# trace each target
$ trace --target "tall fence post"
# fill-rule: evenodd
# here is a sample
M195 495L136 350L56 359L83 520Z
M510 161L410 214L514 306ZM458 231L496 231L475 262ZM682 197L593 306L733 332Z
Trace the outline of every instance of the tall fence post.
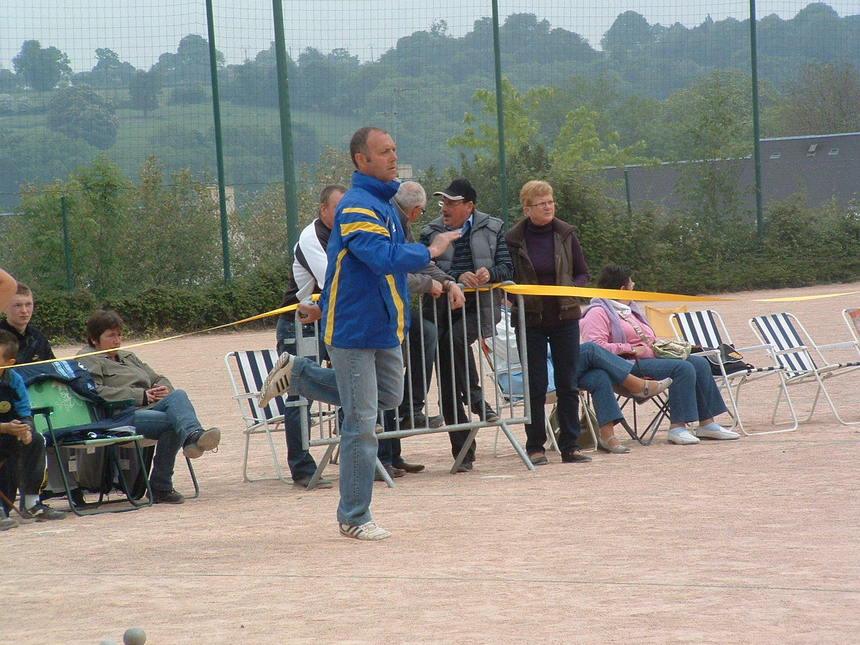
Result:
M502 84L500 53L499 23L498 0L492 0L492 16L495 78L498 137L499 141L499 174L502 218L506 227L508 223L507 181L506 166L506 151L505 144Z
M630 186L629 173L626 167L623 172L624 181L625 189L625 193L627 208L628 215L632 220L632 212L631 195Z
M757 73L756 7L755 0L750 0L750 31L752 96L753 118L755 188L756 206L756 227L758 240L762 242L764 235L763 198L762 189L760 143L759 96Z
M287 224L288 245L287 254L291 258L293 246L298 242L298 204L296 192L294 161L291 136L291 118L287 74L288 68L285 42L283 9L281 0L273 0L273 10L279 105L284 189Z
M223 148L217 63L217 52L215 42L214 17L213 13L212 0L206 0L207 25L209 45L210 70L215 138L219 204L224 275L224 280L227 285L232 279L230 261L225 182Z
M72 262L70 236L68 220L68 208L66 196L61 196L60 200L61 208L65 265L66 281L66 288L69 292L74 289L74 280L72 270Z

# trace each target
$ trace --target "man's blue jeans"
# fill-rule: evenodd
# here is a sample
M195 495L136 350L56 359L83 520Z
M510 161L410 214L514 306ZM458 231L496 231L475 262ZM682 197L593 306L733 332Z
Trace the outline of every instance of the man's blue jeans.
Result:
M728 410L713 377L708 359L700 356L690 356L686 360L668 359L640 359L637 366L633 367L632 374L640 376L647 376L658 380L668 377L672 378L673 382L668 391L670 410L670 420L672 424L690 423L695 421L714 417Z
M175 390L149 408L136 410L133 421L139 434L157 441L150 481L153 490L172 490L172 478L176 456L190 434L195 431L201 430L202 426L186 393L182 390Z
M302 447L301 422L302 407L291 406L286 408L284 419L285 436L287 447L287 460L291 475L294 481L310 477L314 474L317 465L312 455ZM279 355L286 351L292 354L297 354L296 322L292 314L280 316L277 323L276 332L277 351ZM299 327L299 331L305 336L313 336L313 325L304 325ZM306 410L306 414L310 419L310 406L314 400L319 399L312 398ZM319 344L321 360L324 347L320 340ZM291 397L287 400L295 401L298 397Z
M403 364L400 346L388 349L352 349L338 348L328 345L327 349L332 362L344 416L341 428L340 459L340 501L337 512L338 522L350 525L360 525L372 520L370 509L377 452L377 440L375 429L379 409L393 409L401 403L403 389Z

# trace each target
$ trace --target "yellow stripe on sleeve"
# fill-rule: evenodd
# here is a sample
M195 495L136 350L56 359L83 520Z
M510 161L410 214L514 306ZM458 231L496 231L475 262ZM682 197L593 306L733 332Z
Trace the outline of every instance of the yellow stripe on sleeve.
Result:
M377 220L382 221L382 219L379 214L370 209L368 209L357 207L348 207L343 209L342 213L355 213L367 215Z
M378 224L366 222L353 222L355 223L343 224L340 226L341 237L345 237L352 233L360 231L368 232L381 235L386 237L390 237L390 232L383 226Z
M405 337L405 325L404 304L397 290L394 276L388 273L386 277L397 312L397 332L398 340L402 343Z
M325 344L331 345L334 331L335 309L336 305L340 274L342 267L342 261L348 250L343 248L338 254L336 261L336 267L332 278L331 285L326 322Z

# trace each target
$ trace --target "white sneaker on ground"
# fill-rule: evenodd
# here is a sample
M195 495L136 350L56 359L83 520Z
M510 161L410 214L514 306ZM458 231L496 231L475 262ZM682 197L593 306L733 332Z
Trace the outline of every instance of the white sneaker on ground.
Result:
M0 531L4 531L19 526L19 523L16 519L8 517L2 517L0 520Z
M390 537L392 533L380 527L372 520L361 525L353 526L341 523L339 523L340 534L344 536L360 540L371 541L378 541Z
M275 397L287 393L289 386L293 364L294 356L288 352L284 352L280 356L270 372L266 377L263 384L261 392L260 406L265 407Z
M677 428L671 428L668 433L668 442L681 445L687 445L696 444L700 442L698 438L689 432L686 427L681 427Z
M732 440L740 438L740 434L721 426L715 422L709 424L704 426L699 426L693 430L693 434L699 438L706 438L720 440Z

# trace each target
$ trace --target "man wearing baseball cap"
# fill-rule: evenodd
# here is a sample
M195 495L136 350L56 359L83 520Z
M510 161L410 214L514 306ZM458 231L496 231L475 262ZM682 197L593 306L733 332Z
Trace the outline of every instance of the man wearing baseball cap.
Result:
M468 179L460 178L452 181L446 189L433 193L441 198L441 216L424 227L420 239L429 246L438 235L458 229L462 236L434 260L440 269L468 288L510 280L513 274L513 266L504 237L502 220L476 210L477 193ZM484 421L495 422L500 417L485 401L470 345L480 337L489 337L495 334L495 325L501 318L499 298L495 292L466 293L466 308L451 312L451 322L449 326L446 302L424 298L424 315L433 319L433 307L437 306L438 336L441 381L454 377L455 387L453 393L449 383L441 388L442 408L446 424L450 425L469 421L462 403L467 403L474 414ZM457 457L469 434L468 430L450 432L453 456ZM471 470L475 455L474 442L460 466L460 472Z

